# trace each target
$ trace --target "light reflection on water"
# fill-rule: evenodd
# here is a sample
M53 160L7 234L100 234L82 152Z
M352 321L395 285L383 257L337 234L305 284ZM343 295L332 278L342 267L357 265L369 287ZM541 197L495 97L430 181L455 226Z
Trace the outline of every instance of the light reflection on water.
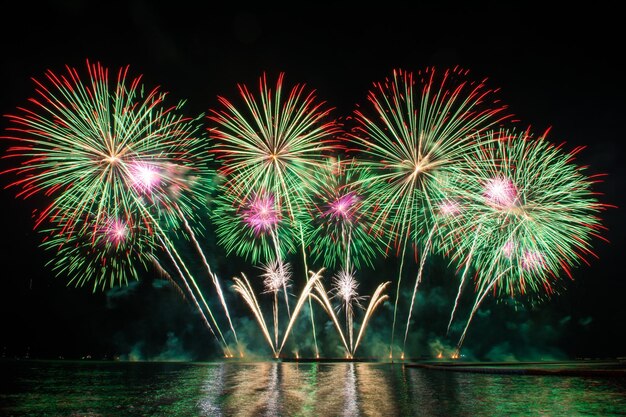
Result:
M626 380L622 378L485 374L460 373L404 367L400 364L343 362L335 363L260 362L252 363L153 363L42 361L0 362L0 416L255 416L584 416L613 416L626 415Z

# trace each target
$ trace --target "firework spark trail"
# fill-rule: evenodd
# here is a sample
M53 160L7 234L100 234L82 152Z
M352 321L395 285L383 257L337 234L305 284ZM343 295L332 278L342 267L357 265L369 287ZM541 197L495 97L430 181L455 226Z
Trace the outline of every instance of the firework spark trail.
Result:
M433 235L436 229L436 226L432 227L430 232L420 260L419 270L416 278L412 296L407 319L403 344L402 355L404 355L410 324L413 309L416 296L417 290L422 278L423 269L427 256L429 253Z
M276 231L274 227L270 232L271 236L274 243L276 254L276 258L278 261L278 265L280 269L279 272L283 276L285 273L283 263L281 257L281 253ZM287 286L287 280L283 280L283 291L286 308L288 317L291 317L288 295Z
M324 309L331 318L337 330L344 345L344 347L348 355L351 355L351 350L347 342L343 332L342 327L337 318L332 305L325 289L322 283L318 281L315 285L316 294L313 296Z
M456 312L467 273L468 272L476 244L477 243L480 231L482 225L479 225L475 233L474 240L471 247L463 268L463 271L455 300L453 306L450 317L446 332L448 334Z
M354 356L367 327L368 323L377 307L389 298L388 295L381 295L382 293L391 282L390 280L379 285L372 296L364 317L362 321L356 341L352 352L352 356Z
M184 223L186 229L189 233L190 237L202 259L203 263L207 270L212 280L217 291L218 296L224 310L232 332L234 336L235 342L237 345L239 344L236 332L233 325L226 301L225 300L222 289L217 277L213 272L195 236L195 234L183 213L179 211L179 213Z
M163 248L169 256L184 282L194 300L195 304L201 312L205 321L207 320L202 309L198 303L194 294L189 285L185 276L180 269L180 264L186 273L195 290L198 294L216 329L224 346L225 351L228 356L232 356L230 349L216 320L210 308L207 303L205 298L192 275L176 250L165 242L172 243L166 237L159 234L157 234L158 239L162 242L162 246ZM209 329L213 332L213 328Z
M312 306L311 295L308 295L309 314L311 321L314 344L316 357L319 358L319 351L316 334L315 325ZM303 259L304 265L304 270L308 271L307 259L305 247L304 242L304 235L302 227L302 224L299 225L300 233L300 240ZM307 274L307 283L309 278Z
M210 331L215 338L218 343L220 343L220 339L219 339L208 320L193 291L189 285L186 277L183 272L180 268L173 255L167 247L168 246L164 245L164 249L169 256L175 268L179 274L185 286L197 309L200 313L206 326Z
M154 266L159 272L163 276L167 279L170 284L174 286L179 295L184 299L186 298L184 292L177 282L173 279L170 273L162 267L157 258L152 255L150 257L152 262Z
M401 256L401 260L398 275L398 281L396 287L396 296L394 302L394 312L393 316L391 337L390 346L390 352L389 356L393 361L393 345L395 333L395 326L397 315L397 309L398 303L400 296L400 286L402 277L402 273L404 266L405 255L407 246L408 233L406 234L405 243L401 246L403 247Z
M282 342L277 352L279 355L282 350L290 334L291 330L300 311L307 299L312 290L314 285L320 281L321 277L321 273L325 270L322 268L316 272L310 271L311 276L309 280L303 290L297 302L290 320L284 334Z
M276 349L259 305L254 292L246 276L242 272L242 278L234 277L233 279L235 283L233 286L234 290L241 295L246 303L252 311L272 351L274 358L278 356Z
M456 348L457 357L462 345L466 336L467 331L472 320L475 314L482 302L485 297L491 288L495 285L497 281L509 271L513 267L511 267L501 273L487 285L480 295L477 298L473 306L467 322L463 332L457 344L457 350Z
M274 290L273 295L273 299L274 299L272 307L274 324L274 326L275 346L278 346L279 325L278 310L278 292Z

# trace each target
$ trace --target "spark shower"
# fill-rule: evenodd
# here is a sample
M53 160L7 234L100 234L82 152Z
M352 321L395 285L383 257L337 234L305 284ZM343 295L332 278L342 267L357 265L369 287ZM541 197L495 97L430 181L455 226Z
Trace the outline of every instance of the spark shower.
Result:
M467 282L471 282L473 305L453 355L458 356L472 319L486 297L523 297L537 303L550 299L562 278L573 278L574 269L594 257L592 245L604 232L600 215L607 207L593 187L602 178L574 160L582 148L566 150L564 144L552 144L546 132L536 133L516 122L487 79L474 79L466 69L429 67L415 72L395 68L386 80L374 81L365 101L342 119L304 83L288 87L283 72L272 80L262 73L255 88L239 84L237 97L218 97L218 106L195 118L184 114L184 102L170 103L167 92L144 85L141 76L132 76L129 66L111 72L104 65L87 61L85 73L72 67L34 79L35 95L6 117L10 123L1 139L11 143L4 157L12 162L2 175L12 177L8 183L19 198L39 197L33 224L50 256L49 268L70 285L92 287L94 292L125 285L147 273L161 273L191 305L227 358L245 354L225 291L231 287L256 324L273 357L279 357L296 328L299 340L311 340L315 357L320 357L318 308L332 325L346 358L356 358L370 320L384 302L393 307L388 358L404 358L413 312L426 264L434 254L448 260L458 279L457 297L450 309L448 333ZM202 242L215 239L228 256L240 256L259 272L257 276L218 277ZM396 258L395 270L375 270L372 294L359 294L364 269L372 268L378 258ZM204 269L200 273L189 266L190 251ZM417 275L407 276L407 262L416 262ZM410 301L403 304L400 290L410 290Z

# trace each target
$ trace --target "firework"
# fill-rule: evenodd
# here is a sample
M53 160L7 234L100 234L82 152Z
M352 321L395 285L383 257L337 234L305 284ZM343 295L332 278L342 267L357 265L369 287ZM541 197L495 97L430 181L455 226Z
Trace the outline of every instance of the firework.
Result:
M294 236L286 217L283 207L279 206L274 194L266 190L252 191L245 195L239 195L233 192L229 187L223 185L218 188L219 193L214 202L212 217L218 242L229 254L233 253L254 263L270 261L276 259L284 259L287 253L295 251Z
M198 162L197 155L202 153L205 144L198 121L178 114L179 105L169 106L165 103L167 94L156 89L146 92L139 77L128 80L128 67L120 69L114 82L110 82L108 70L100 65L87 62L88 81L84 83L76 69L68 67L66 75L58 75L48 70L44 81L35 80L38 96L30 100L28 107L19 108L17 114L7 116L12 125L8 130L10 136L2 137L17 143L8 149L6 157L19 159L19 164L6 172L14 172L20 177L9 186L20 188L18 196L25 197L40 194L51 198L51 203L39 212L36 219L37 226L49 218L64 223L67 230L80 232L85 215L106 222L106 214L114 208L124 216L142 216L142 222L151 223L152 219L145 218L150 210L174 224L178 224L179 213L174 207L174 202L187 215L192 216L197 204L190 193L179 193L184 188L204 195L207 183L199 179L208 175L207 168ZM187 186L194 181L194 187Z
M293 213L304 190L303 186L320 164L324 153L334 151L333 137L339 130L338 124L329 118L332 108L327 108L325 102L318 102L313 90L309 92L304 84L295 85L285 98L283 91L284 74L280 73L275 89L269 88L265 74L259 79L259 96L255 96L244 84L238 86L243 103L239 108L226 98L220 97L221 110L212 110L208 118L218 126L209 132L215 140L213 151L222 163L222 171L231 186L238 191L250 189L265 189L274 194L281 204L285 204L289 213Z
M18 196L27 198L38 194L50 202L36 214L35 227L48 223L49 238L44 241L44 246L61 248L58 257L53 262L55 271L68 276L70 281L82 285L88 280L94 280L94 288L126 283L126 274L138 278L134 265L145 263L156 245L167 251L175 262L182 262L173 245L171 235L184 228L191 232L188 219L196 219L210 190L212 173L208 166L207 142L198 120L179 114L182 103L171 105L166 102L167 93L155 89L146 90L141 82L141 77L129 78L129 67L121 68L110 82L108 68L87 62L87 76L85 82L76 69L67 66L65 75L48 71L42 81L36 79L37 94L27 105L8 117L11 124L4 139L16 143L8 149L6 157L19 161L15 167L3 172L15 174L18 178L9 185L19 189ZM186 279L194 280L188 273Z
M275 339L276 346L278 346L278 293L281 289L284 291L286 307L289 316L291 315L289 307L287 289L289 287L291 278L291 272L289 264L284 264L282 260L277 259L262 266L264 272L261 276L265 287L265 293L272 293L274 297L273 308Z
M467 78L468 72L457 68L440 72L430 68L416 74L401 70L394 71L392 78L375 84L367 99L373 107L373 116L367 115L365 110L355 110L356 127L348 138L367 158L362 163L373 171L370 182L374 198L365 205L376 209L376 223L384 226L389 241L393 242L401 258L395 301L391 346L393 341L404 258L409 241L413 241L421 247L426 246L425 238L432 236L426 229L428 224L424 219L430 217L435 209L431 201L438 192L441 179L451 175L458 169L457 162L475 147L478 133L506 119L505 108L495 100L495 91L486 87L485 81L475 82Z
M156 245L151 234L143 228L141 223L137 223L130 219L117 218L113 216L108 216L108 220L99 222L100 226L87 229L91 232L73 236L66 235L64 224L55 224L42 231L45 235L42 245L46 250L54 253L54 257L47 263L52 266L52 271L58 276L62 276L68 280L68 284L73 284L78 287L88 283L92 284L93 291L126 284L129 278L138 280L141 271L147 269Z
M502 131L488 133L490 145L483 146L466 157L467 174L459 178L460 189L469 207L463 221L464 232L457 234L466 238L457 240L453 257L462 265L469 263L476 272L476 290L478 295L467 324L488 292L492 291L495 296L517 297L522 295L538 300L551 297L563 274L572 278L571 270L592 255L592 239L601 237L602 226L598 215L606 206L600 203L592 187L599 177L586 175L585 168L573 163L575 155L583 148L577 148L568 153L548 141L545 134L536 139L528 132ZM459 348L467 331L467 325L459 343Z
M388 299L388 295L383 294L390 281L379 284L372 296L362 320L356 341L353 343L352 337L353 327L353 320L352 313L354 304L361 306L360 301L366 297L360 297L356 292L357 285L353 275L344 273L336 276L334 282L333 295L329 296L321 281L319 281L315 284L313 297L323 308L332 320L344 346L348 358L353 358L360 343L367 327L368 323L377 307ZM350 316L347 315L346 327L350 337L347 341L345 336L335 310L332 305L331 298L340 297L342 302L338 309L345 308L347 313L350 308Z
M298 297L297 301L292 314L283 334L280 344L279 345L277 335L273 341L255 292L252 286L246 276L242 274L241 278L237 277L233 277L234 283L233 288L244 300L254 315L275 358L278 358L291 333L294 324L304 304L309 297L314 287L321 280L323 268L316 272L310 271L310 278Z
M336 158L330 158L316 172L315 179L312 183L311 197L312 205L310 222L313 226L308 240L311 248L314 262L322 259L327 267L334 268L338 265L347 270L353 266L358 269L365 265L372 266L372 260L385 254L383 241L372 230L374 213L364 210L363 202L370 195L365 184L369 173L367 169L361 168L358 162L354 159L346 161Z
M346 329L348 334L349 350L352 353L354 347L353 332L354 306L362 308L360 301L364 298L359 296L357 290L359 285L355 277L354 271L340 270L333 278L333 287L334 297L338 298L341 301L340 308L345 311L345 317Z

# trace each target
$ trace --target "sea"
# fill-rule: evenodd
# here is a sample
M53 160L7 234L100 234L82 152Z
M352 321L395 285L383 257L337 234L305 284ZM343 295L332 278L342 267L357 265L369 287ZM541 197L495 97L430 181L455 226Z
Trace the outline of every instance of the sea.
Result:
M481 372L458 372L407 366L403 363L263 361L255 362L144 362L73 360L3 360L0 364L0 416L92 417L175 416L316 416L440 416L444 417L545 416L626 416L626 377L588 375L533 375Z

